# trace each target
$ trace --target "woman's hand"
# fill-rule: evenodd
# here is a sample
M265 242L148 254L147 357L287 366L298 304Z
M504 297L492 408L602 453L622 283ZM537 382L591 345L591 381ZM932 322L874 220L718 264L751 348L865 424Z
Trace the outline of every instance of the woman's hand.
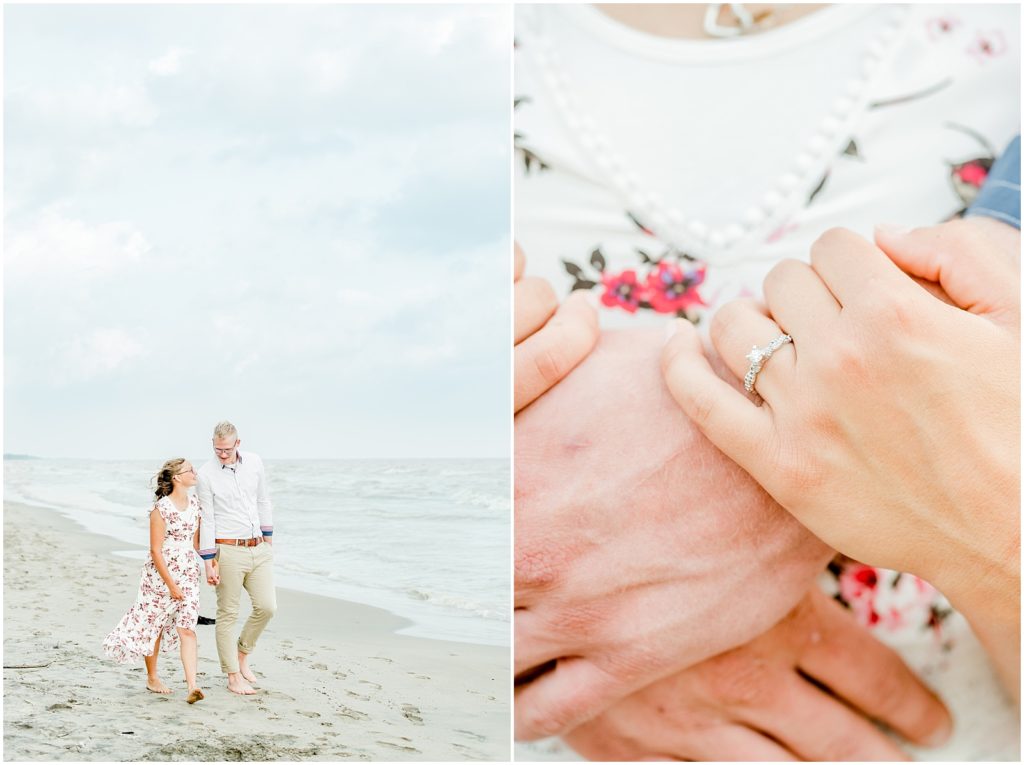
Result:
M559 306L554 291L546 281L536 277L524 277L525 258L517 243L515 247L514 299L514 339L515 373L514 408L517 413L564 378L594 348L599 332L596 311L588 304L586 294L574 293Z
M178 586L172 582L168 584L168 588L171 598L175 600L184 600L184 595Z
M952 722L942 703L911 672L895 653L870 636L842 607L814 588L782 622L751 642L660 681L628 697L597 718L569 733L564 740L587 759L632 761L646 758L725 761L805 760L842 761L904 760L907 756L869 720L874 719L919 745L940 745L949 735Z
M618 700L660 678L753 639L777 622L797 604L832 553L762 491L744 472L706 441L670 398L657 374L664 332L656 329L603 333L595 350L561 383L516 417L515 460L515 718L517 739L557 734L599 714Z
M912 572L936 585L975 624L995 620L1019 659L1019 618L1020 398L1019 255L974 218L906 233L880 229L877 242L886 252L842 228L829 231L812 246L811 265L784 260L767 276L764 286L766 307L747 301L724 305L711 326L713 343L737 377L745 375L750 344L763 346L784 331L794 338L766 363L754 386L765 402L761 407L714 375L692 330L684 324L663 353L663 370L673 396L713 443L747 470L775 498L818 536L846 555L875 565ZM921 288L909 275L939 284L956 306L948 305ZM1006 664L1004 679L1014 673Z

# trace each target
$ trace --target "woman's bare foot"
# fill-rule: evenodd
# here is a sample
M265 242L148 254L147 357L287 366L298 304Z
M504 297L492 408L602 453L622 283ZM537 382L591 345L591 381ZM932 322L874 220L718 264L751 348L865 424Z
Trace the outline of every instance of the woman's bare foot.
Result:
M168 694L172 693L171 689L166 686L158 677L149 677L147 680L146 687L149 691L160 694Z
M248 655L239 651L238 657L240 673L244 679L252 683L257 683L258 679L248 665Z
M228 688L231 692L242 695L251 695L257 693L240 673L228 673Z
M194 688L190 690L186 700L188 704L193 704L200 700L205 698L203 692L198 688Z

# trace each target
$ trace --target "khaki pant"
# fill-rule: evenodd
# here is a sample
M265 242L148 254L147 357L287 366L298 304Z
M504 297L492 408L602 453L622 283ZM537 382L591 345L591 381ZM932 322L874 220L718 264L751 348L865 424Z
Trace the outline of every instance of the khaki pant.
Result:
M217 595L216 640L222 671L226 673L239 673L238 652L248 654L254 649L258 638L276 611L276 596L273 581L273 556L272 545L265 542L254 547L242 547L230 545L218 545L218 555L220 582L216 588ZM234 630L238 617L241 591L243 587L250 596L252 607L252 612L236 642L234 636Z

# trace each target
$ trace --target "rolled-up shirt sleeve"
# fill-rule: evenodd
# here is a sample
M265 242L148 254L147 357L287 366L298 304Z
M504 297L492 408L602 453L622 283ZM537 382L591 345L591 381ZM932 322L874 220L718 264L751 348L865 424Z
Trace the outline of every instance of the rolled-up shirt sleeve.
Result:
M257 497L257 507L261 533L265 537L269 537L273 535L272 505L269 495L265 470L262 461L260 461L258 472Z
M198 477L197 492L200 508L200 530L199 555L205 560L213 559L217 552L215 540L216 536L213 503L213 493L209 478L201 472Z
M1019 230L1021 221L1020 188L1020 136L1018 135L995 162L988 173L976 198L965 213L966 216L987 216L1013 226Z

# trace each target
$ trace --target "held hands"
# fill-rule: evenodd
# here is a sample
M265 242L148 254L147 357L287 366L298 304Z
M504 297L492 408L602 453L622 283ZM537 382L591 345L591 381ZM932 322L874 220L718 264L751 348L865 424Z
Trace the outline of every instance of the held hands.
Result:
M1019 231L993 220L973 218L907 232L879 228L874 246L845 230L830 230L813 245L811 267L790 260L775 267L764 283L767 307L748 304L724 305L712 327L713 339L735 374L743 375L742 355L751 342L765 343L783 329L795 339L770 359L755 384L766 405L760 408L713 377L694 336L684 326L663 353L663 370L675 398L708 438L747 469L778 501L823 539L853 558L914 573L936 585L971 622L1009 695L1019 699L1020 495L1020 360ZM926 291L915 280L932 283Z
M711 326L713 343L736 377L744 376L750 344L762 346L784 331L794 338L768 361L755 382L763 407L716 377L694 333L685 323L664 349L663 372L674 397L697 426L815 534L849 557L919 575L935 584L961 609L968 600L991 597L1003 582L1002 596L1017 601L1012 582L1019 590L1019 362L1019 232L990 231L992 223L970 219L904 233L879 229L876 246L843 229L828 230L812 247L811 265L784 260L764 281L765 306L739 301L722 307ZM937 299L907 275L939 284L955 306Z
M595 349L569 376L515 418L515 606L516 737L526 739L560 733L600 713L617 700L669 674L748 641L769 628L793 608L832 553L768 497L742 470L712 447L675 406L657 375L661 330L604 333Z
M905 754L869 721L874 718L916 744L939 745L950 735L951 718L939 700L912 674L895 653L871 637L842 607L813 587L796 608L778 624L749 643L657 682L621 701L598 718L571 731L564 740L587 759L628 761L646 758L724 761L773 761L777 760L842 761L905 760Z
M216 586L220 581L218 564L216 560L212 559L204 561L205 566L207 581L208 584Z
M547 282L537 277L524 277L525 258L517 243L515 249L514 294L514 352L515 374L514 408L517 413L565 377L593 348L598 336L598 325L596 313L583 293L574 293L559 306L553 290Z

